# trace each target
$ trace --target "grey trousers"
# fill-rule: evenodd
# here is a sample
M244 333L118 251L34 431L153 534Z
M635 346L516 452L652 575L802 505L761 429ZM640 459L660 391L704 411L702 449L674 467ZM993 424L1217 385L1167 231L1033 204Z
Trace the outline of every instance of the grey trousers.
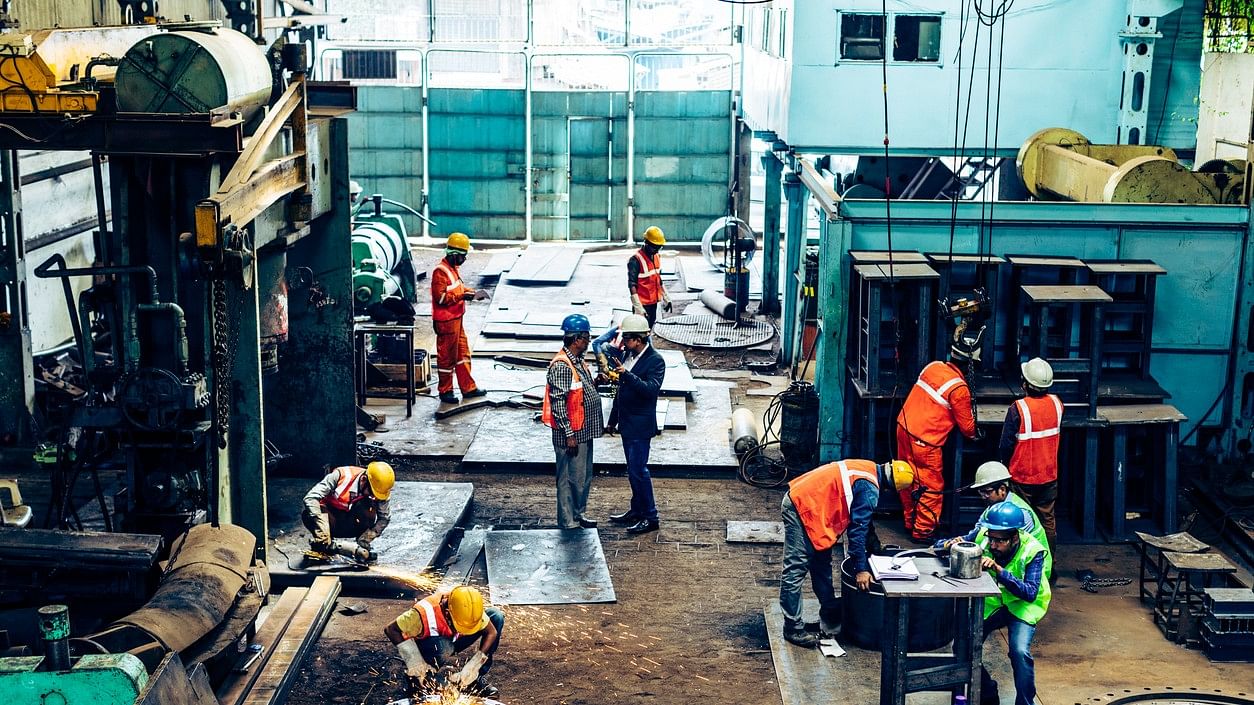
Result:
M593 441L589 440L578 445L578 453L574 458L567 456L565 447L555 447L556 463L556 482L557 522L560 529L580 529L580 520L585 518L586 506L593 476Z

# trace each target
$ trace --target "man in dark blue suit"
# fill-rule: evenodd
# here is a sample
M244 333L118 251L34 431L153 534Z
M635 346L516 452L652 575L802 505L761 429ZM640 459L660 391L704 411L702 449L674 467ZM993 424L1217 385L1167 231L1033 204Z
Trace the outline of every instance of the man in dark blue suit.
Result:
M655 531L660 527L650 474L647 466L651 439L658 433L656 406L666 369L665 361L649 342L650 327L645 316L633 314L624 318L619 329L624 361L611 360L611 371L618 376L618 386L610 416L609 428L617 427L622 439L632 493L631 507L628 511L609 517L613 523L628 525L628 534L639 534Z

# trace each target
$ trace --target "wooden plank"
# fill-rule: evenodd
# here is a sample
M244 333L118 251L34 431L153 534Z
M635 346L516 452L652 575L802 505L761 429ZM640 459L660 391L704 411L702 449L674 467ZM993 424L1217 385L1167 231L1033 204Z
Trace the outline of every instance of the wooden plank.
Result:
M885 264L865 264L855 265L854 269L861 278L870 280L932 279L939 279L939 274L927 264L918 263L904 264L894 264L890 267L886 262Z
M1096 274L1166 274L1167 270L1151 261L1145 260L1119 261L1110 260L1098 261L1087 260L1085 264L1090 271Z
M965 254L942 252L933 252L926 255L928 261L934 265L939 265L943 266L947 265L951 262L956 263L999 264L1004 264L1005 260L998 256L990 254L978 255L980 254Z
M1111 424L1148 424L1186 421L1187 417L1175 407L1169 404L1135 404L1133 405L1107 406L1099 406L1097 410L1098 417Z
M299 671L301 664L328 621L340 590L340 581L336 576L318 576L296 612L266 665L243 701L244 705L278 705L284 702Z
M1114 301L1111 297L1099 287L1094 285L1026 285L1020 287L1024 294L1034 303L1104 303Z
M268 613L250 644L260 645L262 650L257 662L242 673L232 671L218 688L217 695L220 705L240 705L274 653L275 648L308 592L307 588L300 587L285 589Z
M1072 257L1056 257L1025 255L1009 255L1005 258L1013 265L1020 266L1043 266L1066 267L1084 267L1085 263L1080 259Z
M891 262L895 265L905 263L926 263L929 259L924 255L916 251L889 251L883 250L863 251L849 250L850 260L856 264L874 264Z

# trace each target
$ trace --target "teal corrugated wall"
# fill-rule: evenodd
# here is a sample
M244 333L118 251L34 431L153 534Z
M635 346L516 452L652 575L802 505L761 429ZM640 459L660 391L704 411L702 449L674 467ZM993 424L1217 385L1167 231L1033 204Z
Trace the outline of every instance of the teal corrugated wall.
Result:
M622 92L535 92L532 96L533 203L532 235L534 240L604 240L625 241L627 234L627 94ZM458 230L483 239L520 240L525 237L525 94L519 89L429 89L429 128L430 208L437 236ZM638 92L635 123L636 231L658 224L675 241L698 241L708 224L725 213L731 148L730 99L727 91ZM424 148L421 118L421 88L369 86L358 88L359 109L351 116L350 171L367 193L379 193L421 210ZM407 224L418 233L420 222L410 217Z

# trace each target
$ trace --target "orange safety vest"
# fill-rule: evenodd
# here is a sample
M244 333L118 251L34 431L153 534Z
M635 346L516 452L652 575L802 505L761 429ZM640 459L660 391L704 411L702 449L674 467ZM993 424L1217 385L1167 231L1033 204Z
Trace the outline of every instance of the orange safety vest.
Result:
M432 317L434 321L448 321L463 318L465 311L465 302L462 297L465 289L457 268L449 264L446 259L442 259L436 266L431 281Z
M332 495L323 498L320 502L323 506L346 512L351 510L353 504L367 497L367 493L360 493L353 496L360 478L366 473L366 469L358 466L343 466L336 469L342 475Z
M875 463L869 460L851 459L823 465L802 475L789 483L789 495L810 540L816 550L823 551L835 545L850 523L852 512L852 483L859 480L868 480L878 488L878 471Z
M1015 402L1020 418L1015 447L1009 465L1010 475L1015 482L1030 485L1044 484L1058 479L1058 451L1063 410L1059 397L1051 393L1040 397L1024 397Z
M550 367L560 362L565 364L570 368L572 375L571 386L566 398L568 416L570 421L572 430L579 431L584 427L583 383L576 367L564 350L558 352L550 362ZM542 422L551 428L557 428L553 418L549 389L546 384L542 410Z
M457 635L440 604L443 593L437 593L416 601L413 608L420 617L422 624L422 632L412 637L420 640L432 637L441 637L451 639Z
M961 372L950 364L934 360L924 368L907 397L897 419L897 424L903 427L907 433L918 440L935 447L943 446L955 423L949 398L953 390L966 384Z
M662 297L662 287L660 257L656 254L651 257L647 257L641 248L634 255L640 266L640 270L636 282L636 293L643 305L650 305L658 303Z

